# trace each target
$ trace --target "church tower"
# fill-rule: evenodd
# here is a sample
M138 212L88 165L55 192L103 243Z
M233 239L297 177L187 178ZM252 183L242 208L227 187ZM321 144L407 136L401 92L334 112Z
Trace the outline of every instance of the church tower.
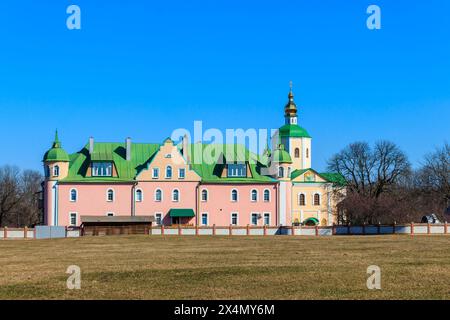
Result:
M294 96L292 88L292 81L290 84L290 91L288 95L288 101L284 109L285 117L285 125L279 128L275 138L278 145L281 143L289 154L292 160L292 171L311 168L311 160L312 156L311 143L312 138L311 137L306 130L298 125L298 109L294 100Z

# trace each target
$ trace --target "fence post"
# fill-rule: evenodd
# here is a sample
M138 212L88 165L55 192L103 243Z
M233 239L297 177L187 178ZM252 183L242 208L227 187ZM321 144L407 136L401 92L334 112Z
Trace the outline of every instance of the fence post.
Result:
M267 234L267 225L264 225L263 234L265 237Z
M414 235L414 224L415 223L411 222L410 227L410 234L413 235Z
M248 237L250 234L250 227L248 223L246 227L247 233L246 231Z
M164 225L161 225L161 235L164 235Z
M233 235L232 234L232 226L230 223L229 228L229 236Z
M317 224L315 227L315 235L318 236L319 236L319 227Z
M295 236L295 227L293 226L291 226L291 235L294 236Z
M378 235L381 234L381 224L382 223L378 222L377 229L377 233Z
M365 222L363 222L362 229L362 234L365 235L366 233L366 227Z
M197 224L195 227L195 233L197 237L199 234L199 229Z
M444 226L444 234L448 234L448 225L447 221L445 221Z
M430 223L427 223L427 234L430 234L431 232L431 227Z
M350 223L348 223L347 226L347 235L350 235L351 233Z
M8 229L6 225L4 228L4 239L7 239L7 231L8 233L7 229Z
M182 235L181 225L179 223L178 226L178 235Z
M217 225L213 224L213 228L212 233L213 231L213 236L216 235L216 226Z
M28 229L25 225L24 230L24 239L27 239L27 235Z
M334 222L333 221L332 228L332 235L336 235L336 226Z

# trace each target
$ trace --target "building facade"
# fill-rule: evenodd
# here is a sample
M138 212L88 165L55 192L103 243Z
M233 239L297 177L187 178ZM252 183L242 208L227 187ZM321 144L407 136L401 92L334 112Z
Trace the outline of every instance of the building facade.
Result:
M285 108L285 123L272 138L271 148L262 155L256 155L242 145L189 143L187 136L178 145L169 138L159 144L134 143L128 138L122 143L110 143L96 142L93 138L78 152L69 155L63 148L57 132L52 147L44 156L45 180L43 184L45 224L59 226L80 226L86 217L128 217L151 216L157 225L229 226L265 225L276 226L306 223L311 224L330 225L335 222L336 202L333 196L333 189L344 184L341 176L331 173L319 173L312 169L312 139L306 130L298 125L297 108L291 88Z

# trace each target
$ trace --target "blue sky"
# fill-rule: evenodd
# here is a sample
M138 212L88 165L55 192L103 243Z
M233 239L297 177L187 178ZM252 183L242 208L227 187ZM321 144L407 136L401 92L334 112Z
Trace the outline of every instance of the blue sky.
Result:
M372 142L386 138L396 143L409 155L413 165L418 165L424 155L450 139L450 2L446 0L410 1L351 0L329 1L234 1L97 1L3 0L0 5L0 134L2 141L0 164L14 164L23 168L40 169L42 155L50 147L56 127L67 152L79 151L91 135L98 141L123 141L128 135L136 142L160 142L176 128L192 128L194 120L203 120L203 128L276 128L283 124L283 108L287 100L289 81L293 81L297 104L300 108L299 122L313 137L313 167L323 170L329 157L351 142L361 140ZM366 8L371 4L380 5L382 15L382 30L372 31L366 28ZM66 29L66 8L71 4L79 5L82 12L82 30Z

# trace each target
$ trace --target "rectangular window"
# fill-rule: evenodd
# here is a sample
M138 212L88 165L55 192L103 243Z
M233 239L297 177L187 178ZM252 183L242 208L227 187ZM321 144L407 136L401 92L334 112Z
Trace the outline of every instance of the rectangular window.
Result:
M156 225L161 225L162 223L162 214L160 213L156 213L155 215L155 219Z
M184 179L185 177L185 170L184 168L180 168L179 171L179 177L180 179Z
M208 215L207 213L203 213L202 216L202 225L207 226L208 224Z
M256 213L252 213L251 216L251 224L255 226L258 225L258 214Z
M113 217L114 215L114 213L110 212L108 212L107 215L109 217Z
M112 175L112 163L110 162L93 162L92 165L92 176L105 177L111 177Z
M231 224L234 225L238 225L238 213L232 213L231 216Z
M230 177L246 177L246 164L229 164L227 165L228 171L227 176Z
M159 178L159 168L153 168L152 173L152 178L156 179Z
M270 225L270 213L264 213L264 225Z
M76 226L77 224L77 213L70 213L70 225L72 226Z

